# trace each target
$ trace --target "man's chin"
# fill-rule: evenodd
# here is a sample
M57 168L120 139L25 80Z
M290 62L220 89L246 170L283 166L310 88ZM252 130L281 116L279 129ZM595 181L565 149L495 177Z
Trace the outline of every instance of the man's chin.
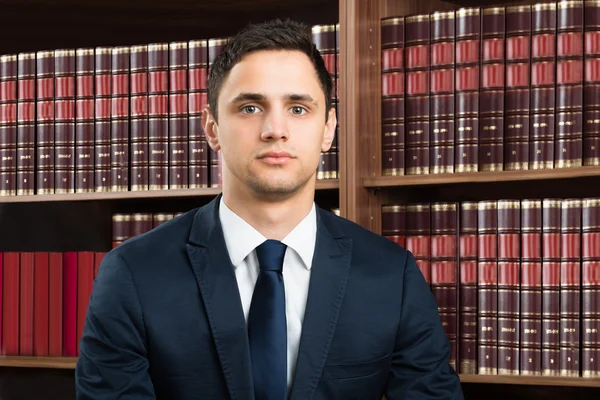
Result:
M307 180L289 179L281 179L281 177L276 177L279 179L273 179L274 177L270 177L271 179L252 180L249 185L252 189L254 193L260 197L275 200L287 199L298 193L307 184Z

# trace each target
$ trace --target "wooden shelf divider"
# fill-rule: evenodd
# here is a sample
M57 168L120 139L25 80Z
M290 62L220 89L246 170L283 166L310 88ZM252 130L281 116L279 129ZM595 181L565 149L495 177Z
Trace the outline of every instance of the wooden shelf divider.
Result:
M44 357L22 356L0 356L0 367L13 367L36 368L68 369L75 369L77 361L77 357Z

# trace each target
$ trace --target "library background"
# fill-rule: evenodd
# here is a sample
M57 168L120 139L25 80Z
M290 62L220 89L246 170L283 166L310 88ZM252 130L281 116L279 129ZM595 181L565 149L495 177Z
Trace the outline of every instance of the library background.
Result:
M460 375L466 399L597 398L600 370L600 0L567 1L433 0L259 0L253 1L123 0L26 0L4 4L0 20L0 148L0 397L4 399L75 399L74 372L87 301L102 257L115 246L211 199L220 192L220 160L204 139L199 117L207 97L207 71L227 39L248 23L287 17L306 22L334 80L338 127L334 147L323 155L317 178L316 203L410 249L435 296L452 351L449 361Z

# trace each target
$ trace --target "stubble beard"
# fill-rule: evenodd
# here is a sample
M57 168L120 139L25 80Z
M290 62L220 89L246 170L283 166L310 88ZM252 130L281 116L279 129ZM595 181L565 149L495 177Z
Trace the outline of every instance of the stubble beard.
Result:
M281 177L275 181L269 178L269 173L261 174L257 173L249 167L246 172L245 183L254 194L258 198L265 201L279 201L286 200L292 197L308 184L312 176L301 172L287 179ZM275 169L281 168L274 166Z

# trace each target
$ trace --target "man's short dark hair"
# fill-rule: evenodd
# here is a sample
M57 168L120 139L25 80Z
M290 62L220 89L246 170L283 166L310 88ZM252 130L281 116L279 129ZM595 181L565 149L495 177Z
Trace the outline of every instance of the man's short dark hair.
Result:
M267 50L295 50L300 51L307 55L315 68L319 80L325 96L326 106L325 119L327 120L329 111L332 106L332 80L327 70L323 59L313 42L311 33L307 25L296 21L288 20L284 21L278 19L258 24L250 24L229 40L223 50L217 57L210 68L208 83L208 103L215 119L218 118L217 102L222 85L230 70L246 55L254 51Z

